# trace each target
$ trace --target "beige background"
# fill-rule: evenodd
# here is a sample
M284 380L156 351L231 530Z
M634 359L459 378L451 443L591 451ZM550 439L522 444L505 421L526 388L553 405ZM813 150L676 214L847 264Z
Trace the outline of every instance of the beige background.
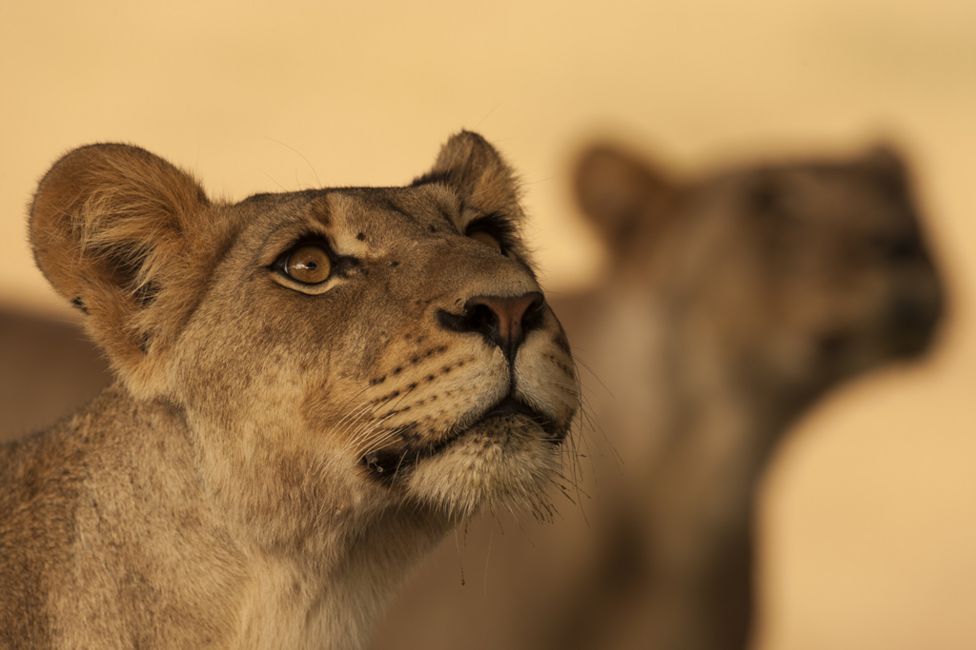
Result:
M761 152L846 149L879 137L894 138L914 159L932 234L952 284L954 311L936 358L923 367L876 376L842 392L808 419L784 449L766 486L763 564L763 648L959 649L976 647L976 313L976 220L973 155L976 150L976 2L960 1L806 0L795 2L585 2L400 3L336 2L143 3L3 2L0 6L0 303L6 307L65 314L33 265L25 242L24 207L37 179L58 154L73 146L101 139L138 143L198 173L212 195L229 197L315 185L400 184L425 170L445 136L461 127L481 130L523 174L534 239L549 287L560 290L588 281L599 267L599 257L568 199L566 172L571 153L592 133L624 136L684 169Z

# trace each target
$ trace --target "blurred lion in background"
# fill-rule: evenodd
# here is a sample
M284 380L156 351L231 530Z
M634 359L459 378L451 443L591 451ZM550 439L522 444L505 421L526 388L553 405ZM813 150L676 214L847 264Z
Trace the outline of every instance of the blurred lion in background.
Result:
M603 144L591 148L578 160L574 182L579 203L609 249L609 271L600 286L550 300L574 344L593 434L583 453L593 459L595 478L582 487L594 493L589 526L568 507L566 517L548 529L529 529L529 535L543 551L527 563L524 549L503 545L492 551L493 589L480 596L419 602L419 591L392 621L398 633L383 635L381 648L652 648L688 650L730 650L747 646L752 618L753 528L756 486L772 450L789 426L825 393L849 379L893 362L915 359L928 349L944 310L943 286L926 244L905 164L893 150L879 147L848 158L813 158L743 165L684 180L624 148ZM620 464L594 451L604 437L619 452ZM437 633L422 633L424 611L437 611ZM455 563L444 557L442 571L456 574ZM580 476L566 477L570 494ZM402 625L408 611L414 624Z

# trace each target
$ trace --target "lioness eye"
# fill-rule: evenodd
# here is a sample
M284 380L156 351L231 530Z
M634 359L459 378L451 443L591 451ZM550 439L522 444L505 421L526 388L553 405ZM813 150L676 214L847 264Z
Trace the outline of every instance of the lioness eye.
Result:
M331 261L325 250L315 245L303 245L298 247L287 256L282 270L288 277L305 284L318 284L323 282L331 276Z
M516 238L517 233L513 224L498 213L493 213L474 220L467 225L464 231L465 235L487 246L499 254L507 256L512 249L512 245Z
M485 231L479 230L480 231L475 231L469 234L469 237L490 247L499 253L503 253L503 247L497 238Z

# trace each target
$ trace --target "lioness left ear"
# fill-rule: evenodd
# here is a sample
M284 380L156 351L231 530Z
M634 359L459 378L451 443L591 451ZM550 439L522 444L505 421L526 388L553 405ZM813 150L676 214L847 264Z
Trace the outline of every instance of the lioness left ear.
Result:
M614 144L600 143L591 146L579 156L575 171L575 192L582 210L617 257L635 254L631 247L640 232L658 233L675 217L673 208L680 191L680 185L659 166Z
M521 214L518 185L513 171L504 161L498 152L479 134L469 131L462 131L450 138L442 148L432 169L429 173L414 183L433 178L441 180L453 188L461 198L466 208L470 208L482 214L498 213L509 218L518 218Z
M204 254L200 249L211 248L206 220L199 217L210 205L202 189L190 175L143 149L121 144L98 144L75 149L57 161L40 182L30 209L30 237L36 262L56 290L85 314L86 327L92 339L106 351L109 361L133 393L146 397L160 393L165 375L166 348L177 337L198 294Z

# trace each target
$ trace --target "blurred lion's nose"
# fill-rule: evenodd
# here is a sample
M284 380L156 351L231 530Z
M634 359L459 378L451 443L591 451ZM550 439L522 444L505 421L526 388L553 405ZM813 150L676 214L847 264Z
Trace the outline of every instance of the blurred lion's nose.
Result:
M545 302L543 295L539 292L531 292L516 296L476 296L466 300L463 313L459 315L451 314L442 310L438 312L438 319L444 327L453 331L478 333L497 346L512 360L528 332L541 326L543 309Z

